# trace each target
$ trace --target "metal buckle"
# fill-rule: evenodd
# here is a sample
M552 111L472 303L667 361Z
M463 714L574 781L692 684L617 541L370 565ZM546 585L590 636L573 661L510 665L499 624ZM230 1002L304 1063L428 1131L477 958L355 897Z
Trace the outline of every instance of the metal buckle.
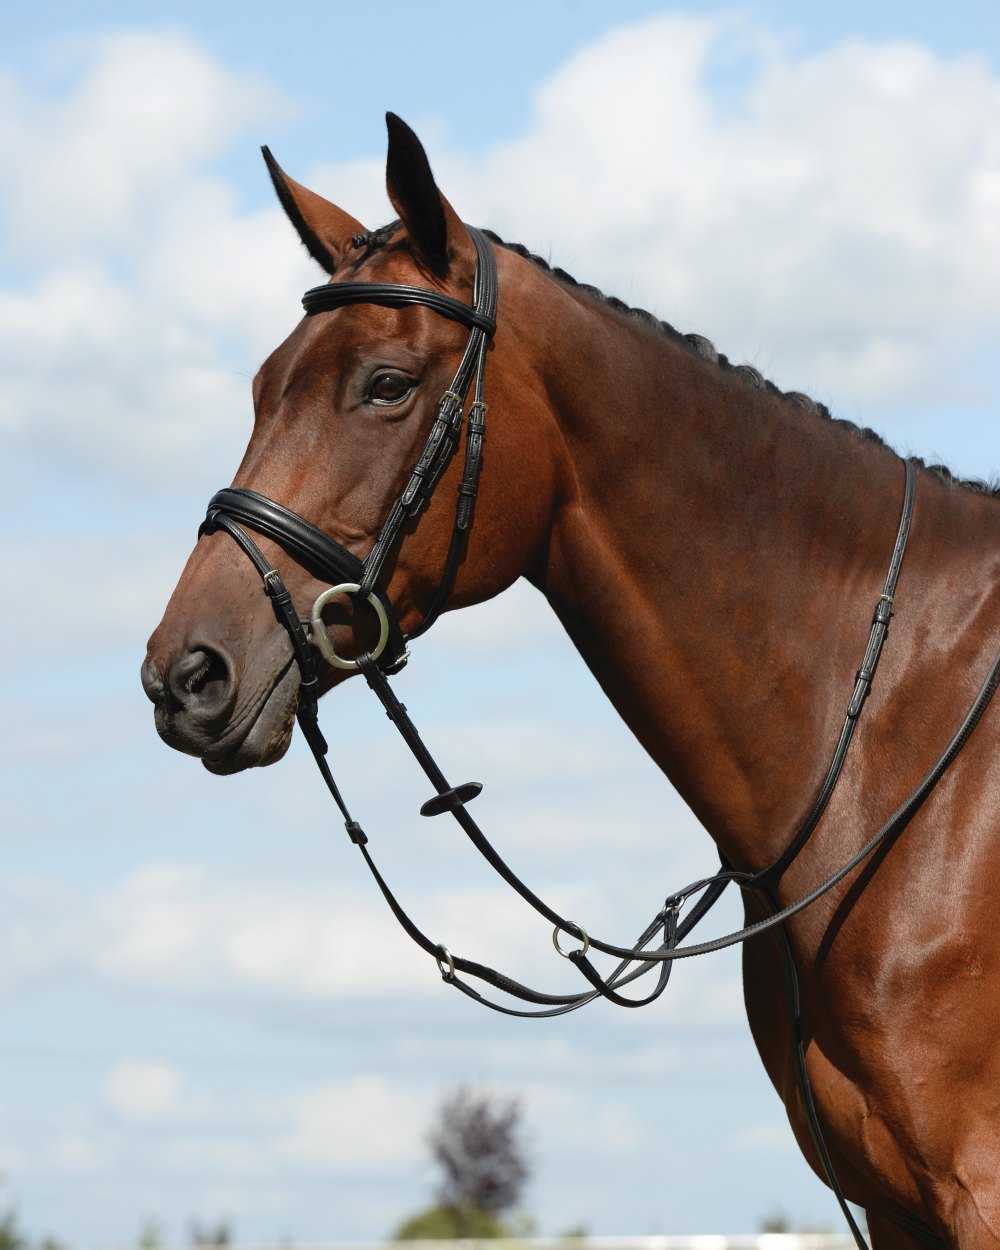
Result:
M337 654L321 615L323 607L329 602L339 597L358 594L361 588L359 583L342 583L327 590L318 596L313 606L310 618L313 642L327 661L334 667L348 671L356 671L360 666L356 660L343 658ZM367 601L379 620L380 631L378 640L369 653L371 659L376 660L384 650L389 636L389 626L387 614L381 602L373 593L368 592Z

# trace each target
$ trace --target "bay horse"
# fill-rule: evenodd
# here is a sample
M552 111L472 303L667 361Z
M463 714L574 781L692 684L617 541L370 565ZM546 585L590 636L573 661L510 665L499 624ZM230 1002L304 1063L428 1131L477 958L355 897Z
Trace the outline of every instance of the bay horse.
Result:
M865 1208L875 1249L943 1246L980 1250L1000 1244L1000 929L994 912L998 856L997 714L990 709L916 806L867 859L851 861L926 775L970 705L1000 643L1000 506L992 490L898 456L878 439L717 355L706 339L684 335L575 281L525 250L467 228L439 190L418 137L390 113L386 188L399 220L375 232L284 174L265 150L276 193L301 240L332 280L306 296L307 314L254 378L255 426L232 488L220 493L150 644L142 675L162 738L221 775L281 759L299 711L360 668L372 681L404 661L404 645L438 613L489 599L523 576L541 590L620 715L712 836L724 862L745 878L781 864L768 887L775 910L793 904L846 863L854 867L809 906L744 945L745 1002L753 1037L806 1158L828 1178L806 1104L811 1096L831 1167L849 1200ZM891 635L837 782L795 856L785 851L816 805L857 677L873 606ZM785 999L788 964L796 969L807 1088L800 1083ZM887 594L881 582L904 528L910 529L898 585ZM441 787L439 807L462 811L476 787ZM764 915L760 892L746 892L748 921ZM332 580L339 588L302 625ZM912 486L912 517L898 521Z

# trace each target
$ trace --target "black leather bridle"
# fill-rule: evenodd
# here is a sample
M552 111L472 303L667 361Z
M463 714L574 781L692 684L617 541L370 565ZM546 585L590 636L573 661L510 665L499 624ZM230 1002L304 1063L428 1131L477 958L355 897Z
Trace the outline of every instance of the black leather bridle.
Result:
M912 517L915 487L914 464L906 460L904 497L899 528L883 591L875 605L869 641L849 699L845 720L825 778L805 820L777 861L756 874L728 867L671 895L631 948L598 939L542 901L506 864L469 814L466 806L483 788L477 781L451 786L386 679L407 663L406 642L379 577L389 556L427 504L458 447L470 389L465 465L459 488L453 532L439 586L413 638L430 627L448 598L473 514L485 428L484 374L488 348L495 329L498 292L496 262L490 245L478 230L467 228L478 252L472 306L428 288L382 283L332 283L306 291L302 302L309 316L358 302L399 307L421 305L469 327L469 339L451 386L442 397L429 437L401 495L396 499L371 551L361 560L295 512L251 490L228 487L213 496L199 534L223 529L256 566L279 621L288 632L300 673L301 687L297 719L352 840L359 848L392 911L410 937L436 960L443 979L480 1003L510 1016L560 1016L602 997L624 1007L651 1004L664 991L674 960L719 950L777 927L793 986L791 1005L797 1071L808 1122L828 1178L860 1248L866 1246L833 1172L806 1073L794 962L782 923L837 885L880 847L904 829L967 741L1000 683L1000 652L956 733L921 783L883 826L843 866L795 902L779 910L769 890L803 848L822 818L839 778L887 636ZM516 892L553 925L556 949L577 967L593 988L580 994L552 995L533 990L490 967L456 956L421 930L400 905L373 862L362 827L351 815L326 762L327 746L317 721L318 676L315 649L333 666L360 671L436 790L420 811L428 817L450 811L474 845ZM349 660L336 655L321 616L324 604L347 595L368 603L380 623L378 641L368 652ZM768 915L735 932L702 943L680 944L732 881L758 898ZM311 641L281 579L244 527L273 540L315 577L334 584L317 599L311 615ZM534 1006L531 1011L486 999L460 972ZM629 998L620 993L626 985L656 969L655 987L643 998ZM603 976L587 956L592 947L620 961L610 974ZM581 945L565 951L558 939L570 935ZM680 912L690 899L695 900L683 921Z
M329 665L355 671L359 662L338 656L322 620L322 608L332 600L352 595L369 604L378 619L380 637L368 653L384 672L395 673L404 666L409 656L393 608L379 580L388 556L395 550L404 528L414 523L426 506L459 444L466 401L471 388L474 396L469 410L465 468L459 489L452 537L438 588L414 637L426 631L441 612L452 586L477 491L487 407L484 400L485 363L489 343L495 331L498 284L495 259L489 243L478 230L468 228L478 254L472 306L432 289L399 284L360 282L333 283L309 289L301 301L309 316L351 304L372 303L393 307L423 305L470 328L469 340L450 386L442 396L430 434L401 494L394 502L373 547L363 561L291 509L246 488L226 488L214 494L199 534L221 528L231 535L260 571L268 592L277 602L282 592L278 575L241 526L247 526L276 542L318 579L335 583L316 600L311 615L312 639ZM289 631L305 687L315 683L315 667L301 625L295 630L279 607L280 618Z

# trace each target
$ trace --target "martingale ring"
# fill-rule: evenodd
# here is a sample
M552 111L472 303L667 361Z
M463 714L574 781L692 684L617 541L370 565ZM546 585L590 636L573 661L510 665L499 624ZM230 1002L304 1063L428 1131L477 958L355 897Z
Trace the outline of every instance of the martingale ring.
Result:
M557 925L554 929L552 939L556 951L564 958L569 959L573 954L586 955L591 946L591 940L585 929L575 922L569 921L563 926ZM577 951L569 951L562 948L559 939L561 932L566 932L578 938L584 945Z
M437 951L434 956L443 980L450 982L454 980L456 971L454 958L446 946L442 944L438 944Z
M340 597L358 594L361 589L359 583L345 582L328 589L318 596L313 606L310 619L312 630L312 639L323 656L332 666L343 670L354 671L360 667L356 660L343 658L337 654L321 615L323 607L329 602ZM372 660L377 659L385 648L389 635L389 626L387 614L383 605L373 593L368 592L367 602L378 618L380 631L378 640L368 654Z

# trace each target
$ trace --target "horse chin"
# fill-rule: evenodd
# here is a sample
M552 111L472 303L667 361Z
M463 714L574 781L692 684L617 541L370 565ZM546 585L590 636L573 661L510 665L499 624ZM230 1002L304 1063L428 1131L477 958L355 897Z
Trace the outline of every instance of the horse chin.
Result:
M293 664L280 678L261 702L246 732L225 735L202 755L202 763L210 773L221 776L231 775L253 767L266 767L279 761L286 754L292 738L298 701L299 683L298 667Z

